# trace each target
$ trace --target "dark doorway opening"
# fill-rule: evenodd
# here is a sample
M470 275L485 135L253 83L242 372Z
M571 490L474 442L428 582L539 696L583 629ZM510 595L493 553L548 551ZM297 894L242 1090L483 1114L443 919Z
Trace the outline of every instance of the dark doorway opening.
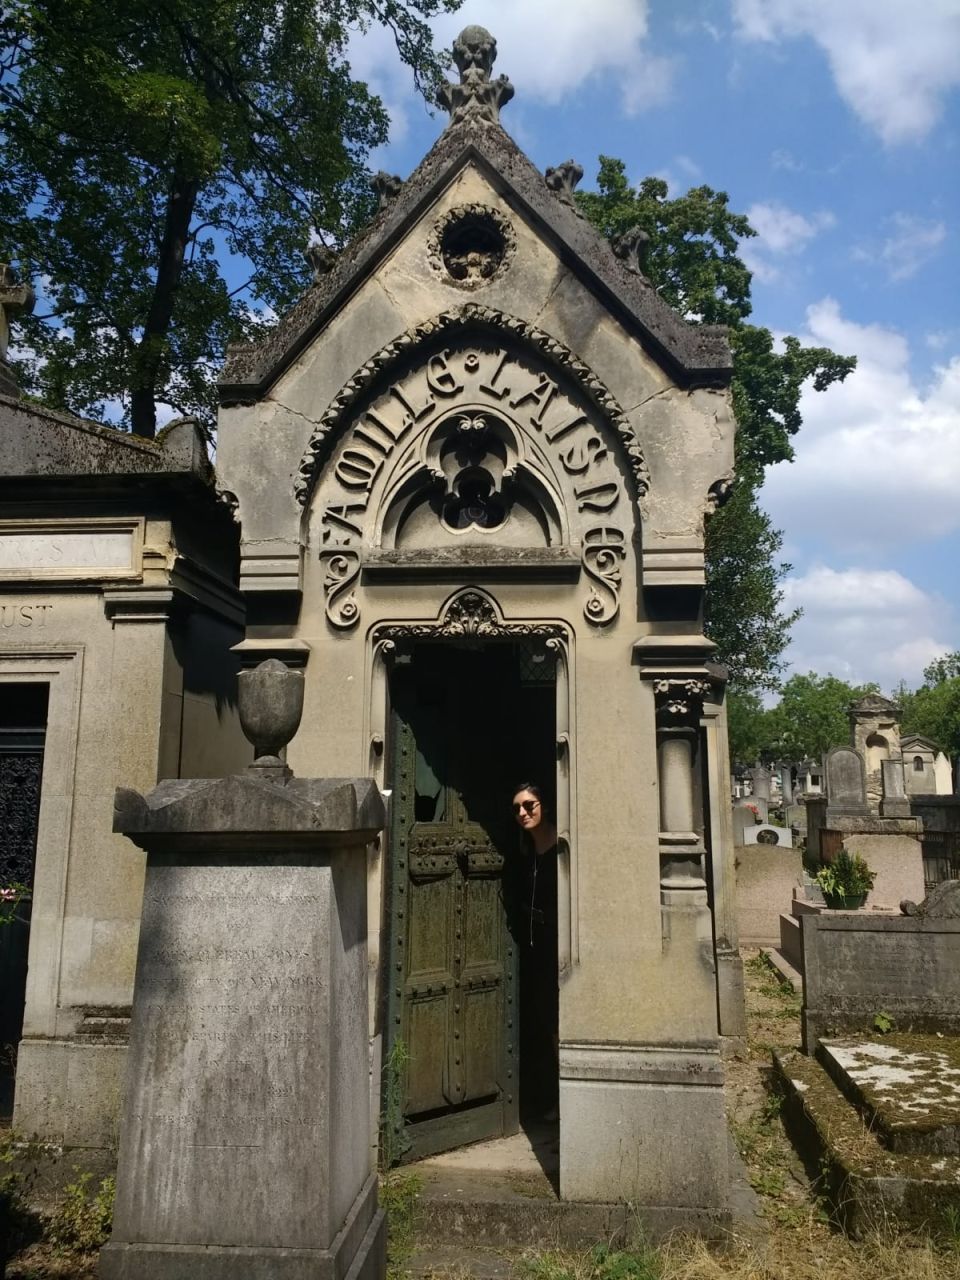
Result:
M29 894L18 903L13 921L0 926L0 1116L10 1116L12 1110L17 1048L23 1027L32 890L34 877L49 686L44 682L0 684L0 887L24 885Z
M391 810L385 960L385 1155L392 1160L409 1160L517 1132L522 1116L542 1116L554 1110L557 1088L555 1051L542 1052L543 1011L534 1019L530 1006L551 985L530 967L529 864L511 806L515 783L537 779L553 809L556 771L554 654L541 639L469 645L424 642L399 647L391 678L392 726L390 750ZM553 1024L556 1029L556 953L552 957Z

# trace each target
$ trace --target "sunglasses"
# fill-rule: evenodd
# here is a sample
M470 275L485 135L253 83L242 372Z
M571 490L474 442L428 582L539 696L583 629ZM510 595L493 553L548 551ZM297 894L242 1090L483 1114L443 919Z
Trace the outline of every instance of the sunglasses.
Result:
M513 814L517 817L522 811L529 815L531 815L540 802L536 800L524 800L526 801L512 804Z

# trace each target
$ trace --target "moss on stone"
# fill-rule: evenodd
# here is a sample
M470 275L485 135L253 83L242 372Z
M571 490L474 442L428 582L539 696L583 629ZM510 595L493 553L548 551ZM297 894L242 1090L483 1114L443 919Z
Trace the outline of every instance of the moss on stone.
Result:
M823 1191L839 1221L849 1233L858 1237L881 1224L910 1229L935 1227L949 1210L960 1211L960 1160L957 1156L892 1152L881 1144L877 1133L843 1095L825 1070L814 1060L794 1051L775 1055L775 1067L781 1079L787 1100L785 1119L794 1138L820 1165Z

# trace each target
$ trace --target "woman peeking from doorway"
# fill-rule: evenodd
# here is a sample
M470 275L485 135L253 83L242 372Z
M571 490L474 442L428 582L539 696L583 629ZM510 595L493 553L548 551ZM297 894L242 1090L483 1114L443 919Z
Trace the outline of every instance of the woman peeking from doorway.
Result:
M527 871L527 915L521 949L521 1024L526 1045L522 1050L521 1104L523 1111L549 1121L556 1120L559 1082L558 995L558 884L557 867L558 855L556 826L547 810L541 787L533 782L521 782L514 787L512 805L514 820L521 831Z

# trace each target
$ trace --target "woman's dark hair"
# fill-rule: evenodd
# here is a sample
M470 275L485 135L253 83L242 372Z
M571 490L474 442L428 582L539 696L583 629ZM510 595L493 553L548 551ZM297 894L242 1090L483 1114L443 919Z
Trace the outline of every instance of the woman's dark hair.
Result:
M542 790L538 784L526 781L522 781L512 787L511 796L515 796L522 791L527 791L534 795L542 804L543 800Z

